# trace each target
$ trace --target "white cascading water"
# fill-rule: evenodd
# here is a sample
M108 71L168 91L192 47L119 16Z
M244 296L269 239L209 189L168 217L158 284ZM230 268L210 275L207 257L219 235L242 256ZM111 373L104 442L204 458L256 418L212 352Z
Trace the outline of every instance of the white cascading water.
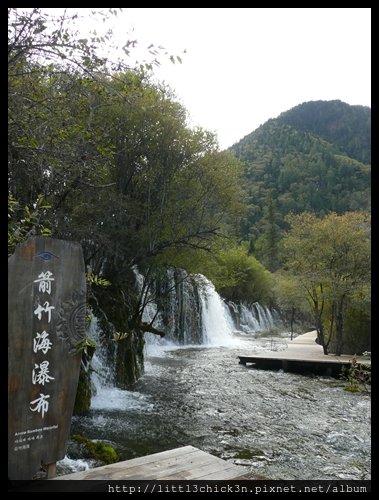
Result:
M101 399L104 388L113 386L114 374L113 365L105 362L106 356L106 348L102 342L100 329L98 325L98 321L96 317L92 315L89 328L89 337L96 342L96 349L91 361L91 380L93 388L93 392L96 396L97 399ZM95 406L96 408L96 401Z
M214 346L234 346L240 342L232 332L252 333L273 328L274 321L270 310L257 303L250 307L245 304L238 305L231 303L227 305L216 291L212 282L202 275L191 276L197 284L200 301L196 305L190 292L194 287L193 282L187 286L185 282L181 289L182 305L182 320L185 330L182 340L182 345L199 345L199 338L201 345ZM109 358L109 352L101 337L101 333L96 317L92 317L90 327L89 336L96 341L97 347L91 362L92 373L91 378L93 393L91 404L91 409L124 409L142 407L149 409L151 405L141 393L119 389L114 386L115 380L114 365ZM145 366L149 372L149 357L162 356L167 349L180 347L174 335L178 325L173 313L177 311L178 297L175 290L175 286L171 286L169 312L172 316L172 325L174 325L164 338L149 333L145 333ZM154 326L159 329L166 330L164 324L161 312L157 312L157 304L152 300L148 300L142 317L143 321L150 323L154 318ZM195 307L200 310L201 335L191 330L195 327L184 317L193 311ZM135 269L137 283L141 291L143 283L143 276ZM172 282L174 278L173 271L169 270L168 277ZM193 334L196 340L192 340L191 333Z
M259 321L260 330L267 330L273 327L274 323L272 315L269 309L266 307L261 306L258 302L257 302L252 305L256 309L259 320Z
M257 302L250 306L243 304L226 303L216 291L212 282L202 275L192 275L189 280L180 278L179 283L175 281L175 273L173 269L167 269L167 279L170 285L168 295L168 310L157 312L157 306L155 301L149 300L143 314L143 320L150 323L155 317L154 326L166 332L166 336L163 340L154 335L146 334L146 355L162 355L162 348L179 344L184 345L228 345L235 344L237 340L233 335L233 330L248 334L252 334L273 328L275 323L271 311ZM137 284L141 291L144 279L136 267L134 268ZM197 308L201 319L198 324L193 324L193 312ZM164 325L162 314L170 316L170 328ZM197 287L201 303L196 303L195 298L194 287ZM179 325L179 314L181 318L181 325ZM179 329L180 341L177 337ZM175 271L180 274L180 270Z
M145 334L146 346L145 355L150 356L161 356L165 348L177 345L174 339L174 333L178 326L179 320L176 316L175 312L182 315L182 345L200 345L192 339L202 338L201 345L218 346L236 344L231 334L235 329L232 317L228 308L216 290L212 282L202 275L192 275L192 280L181 279L179 287L175 287L175 277L173 269L168 269L167 274L168 279L171 284L169 293L170 303L168 312L171 318L171 327L165 338L161 339L155 335ZM198 287L200 299L201 335L196 335L196 332L190 330L194 328L189 317L195 307L200 308L194 301L193 279ZM157 305L149 299L143 314L143 321L150 322L155 317L154 326L159 329L165 330L161 314L157 312ZM143 277L135 266L134 271L136 277L137 285L141 292L143 285ZM179 299L177 288L181 290ZM181 303L180 312L177 306Z
M153 406L146 401L147 397L139 392L123 390L115 387L114 384L115 380L114 365L109 362L109 354L107 357L107 350L105 346L101 341L100 329L98 325L97 318L93 316L91 320L89 331L89 335L97 344L96 350L91 361L92 374L91 375L92 391L93 395L91 401L91 409L96 409L123 410L143 407L147 410Z
M201 291L202 319L203 334L204 344L215 346L236 344L232 336L234 328L233 320L227 307L215 289L214 284L203 276L200 276L204 284Z
M257 302L250 306L243 303L238 305L232 302L229 302L229 307L233 310L233 314L236 319L237 324L236 326L237 330L250 334L266 330L269 330L274 327L275 321L272 313L269 308L262 306Z
M241 304L238 308L240 312L240 329L246 333L250 333L259 331L262 329L259 320L259 316L258 318L253 314L253 310L245 304Z
M95 460L71 459L66 454L63 459L57 462L57 475L59 476L64 475L70 473L85 471L90 469L90 467L93 467Z

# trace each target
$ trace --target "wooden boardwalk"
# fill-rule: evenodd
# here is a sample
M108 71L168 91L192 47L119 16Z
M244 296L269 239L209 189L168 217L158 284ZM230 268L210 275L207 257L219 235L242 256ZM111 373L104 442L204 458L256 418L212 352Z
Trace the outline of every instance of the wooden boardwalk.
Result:
M301 373L312 373L331 376L339 376L343 367L347 368L351 366L352 355L346 355L336 356L332 354L324 355L322 346L315 342L317 335L316 331L311 331L297 337L293 340L289 342L287 349L283 351L273 352L268 352L246 356L242 355L238 356L240 360L240 364L254 364L256 368L277 370L275 369L280 369ZM358 363L365 363L369 364L372 362L361 356L356 356Z
M198 449L192 446L183 447L108 465L84 471L57 477L51 480L157 480L227 480L241 478L246 471L246 468L235 465Z

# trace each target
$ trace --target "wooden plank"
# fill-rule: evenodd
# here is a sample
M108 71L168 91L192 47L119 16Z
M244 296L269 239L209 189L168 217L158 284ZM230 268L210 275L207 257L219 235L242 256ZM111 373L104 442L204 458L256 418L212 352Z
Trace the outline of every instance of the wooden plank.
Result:
M138 480L155 479L159 480L174 479L205 479L209 476L215 479L220 479L238 477L244 473L244 469L234 465L210 454L191 446L184 447L133 459L81 472L54 478L53 480L124 480Z
M113 472L106 478L117 480L126 478L131 479L158 478L166 475L168 471L178 471L190 467L198 461L202 461L200 456L199 458L200 450L190 454L178 455L165 459L158 459L155 461L132 467L130 467L126 462L126 467ZM213 457L209 455L205 460L209 462Z
M164 476L164 478L169 480L174 479L199 480L212 479L221 479L232 477L242 476L246 470L238 466L220 459L214 460L218 458L212 456L213 460L207 463L202 464L198 463L194 464L194 466L190 468L177 471L173 474Z
M243 364L247 363L279 362L286 361L301 362L305 362L311 364L330 364L341 365L346 366L351 364L351 362L343 359L339 360L339 359L325 357L325 359L310 359L306 357L302 358L296 358L289 356L283 356L279 357L267 356L238 356Z
M107 475L120 470L130 469L137 466L143 466L151 463L155 463L163 460L169 458L181 457L186 460L189 460L190 455L199 451L198 449L192 446L186 446L184 447L168 450L161 452L116 463L99 467L85 471L70 474L58 477L53 479L60 480L68 480L75 479L73 480L86 479L98 479L95 476L107 477Z
M292 372L300 373L309 372L336 377L340 375L342 368L347 368L351 366L352 356L346 355L336 356L332 354L324 355L322 347L315 342L317 335L316 330L296 337L293 341L289 342L286 350L277 352L268 352L257 354L251 356L239 355L239 363L245 365L249 363L254 364L257 369L270 369L274 370L281 369ZM366 361L362 356L356 357L358 363L370 363L370 360Z
M287 359L283 358L279 359L270 357L266 358L262 357L258 358L254 357L245 357L240 357L240 363L244 365L250 364L254 365L256 369L277 370L282 369L285 371L299 373L305 373L310 372L316 374L338 377L340 375L342 368L347 368L351 366L351 363L347 362L341 362L312 360L292 359Z
M115 466L124 463L130 464L130 466L139 465L156 461L158 459L163 459L178 456L182 456L198 452L199 449L190 445L185 446L177 448L163 451L148 455L139 457L115 464L111 464L111 466Z
M165 461L153 464L146 465L134 471L127 469L128 479L146 479L144 478L165 479L170 478L171 476L176 478L185 476L195 478L198 473L208 467L212 467L217 470L225 466L226 462L222 461L222 463L217 462L217 458L198 449L198 452L190 455L189 459L185 456L177 457L169 462ZM122 479L121 477L116 479Z
M227 469L225 469L212 473L208 474L206 477L202 476L200 476L196 479L201 480L225 480L242 478L242 476L246 473L246 469L239 466L233 465L234 466Z

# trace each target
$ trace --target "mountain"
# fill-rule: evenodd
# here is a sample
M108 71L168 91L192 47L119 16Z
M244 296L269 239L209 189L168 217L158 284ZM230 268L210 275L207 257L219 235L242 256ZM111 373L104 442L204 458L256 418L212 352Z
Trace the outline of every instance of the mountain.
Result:
M368 107L357 105L352 106L339 100L325 101L312 101L301 104L282 114L277 118L278 123L282 125L286 124L303 131L312 133L319 136L329 142L338 146L343 153L350 157L367 164L371 162L371 109Z
M273 119L269 120L230 148L245 165L244 180L250 200L249 205L256 206L254 221L259 219L264 207L263 200L268 198L273 199L282 214L307 210L321 214L331 210L340 213L347 211L368 209L370 200L369 195L371 181L369 160L371 155L370 147L371 133L371 109L361 106L351 106L340 101L313 101L299 105ZM349 154L347 150L356 151Z
M290 212L310 211L321 215L333 211L339 213L350 211L370 209L371 108L360 106L351 106L340 101L311 101L299 105L270 120L229 148L244 164L244 186L247 193L247 201L249 212L241 227L241 235L243 239L251 241L251 245L263 253L262 247L264 238L271 238L271 245L280 239L281 232L287 227L283 219ZM272 262L270 268L276 267Z

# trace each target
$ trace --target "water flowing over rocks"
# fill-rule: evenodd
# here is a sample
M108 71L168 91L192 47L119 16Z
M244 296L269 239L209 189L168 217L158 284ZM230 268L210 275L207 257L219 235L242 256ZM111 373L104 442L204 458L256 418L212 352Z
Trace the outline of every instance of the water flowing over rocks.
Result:
M90 412L85 416L73 418L73 432L84 434L92 439L108 440L116 444L121 461L181 446L191 445L247 468L246 473L253 472L271 479L370 479L370 398L366 395L345 392L341 381L325 377L310 377L279 371L259 370L238 365L237 355L285 349L290 334L274 328L278 319L277 313L257 304L252 305L225 303L208 280L201 276L184 279L181 271L171 270L158 286L167 291L165 300L150 301L143 319L148 322L155 318L154 325L166 332L164 339L152 334L145 334L145 373L130 391L116 388L109 355L105 348L98 349L93 359L94 372L91 377L95 388ZM100 335L94 320L93 336Z

